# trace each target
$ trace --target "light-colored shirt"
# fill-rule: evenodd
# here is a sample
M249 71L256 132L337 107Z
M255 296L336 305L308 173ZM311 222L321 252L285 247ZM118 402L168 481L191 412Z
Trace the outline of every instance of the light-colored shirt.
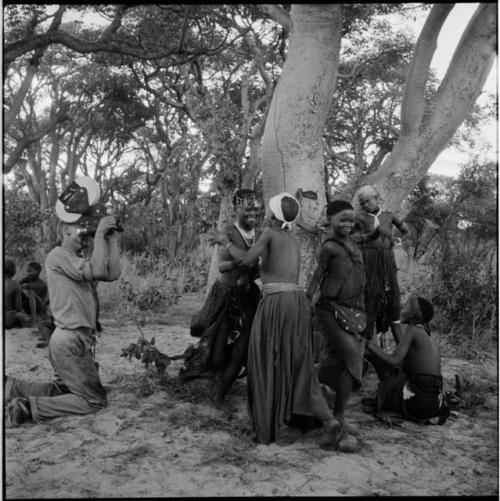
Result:
M51 250L47 256L45 264L46 268L50 306L55 325L65 329L76 329L82 327L95 329L96 323L96 306L91 283L93 279L91 264L88 259L80 257L66 249L59 246Z

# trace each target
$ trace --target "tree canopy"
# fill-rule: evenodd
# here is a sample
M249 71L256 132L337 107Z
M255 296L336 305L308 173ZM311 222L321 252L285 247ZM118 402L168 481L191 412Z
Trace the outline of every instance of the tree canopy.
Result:
M52 246L54 239L53 209L58 193L78 175L90 175L98 181L105 199L120 207L162 207L167 226L188 229L188 222L214 211L202 209L206 203L215 203L238 186L262 187L262 142L272 100L290 54L290 38L293 33L293 6L273 4L184 5L178 4L144 5L59 5L7 4L4 8L4 169L10 188L25 189L44 217L44 238ZM325 194L350 196L365 179L378 181L406 130L408 119L401 121L401 110L409 107L409 79L422 43L392 29L387 14L414 9L429 10L426 36L433 32L430 23L446 14L442 8L413 4L341 4L338 16L342 41L338 56L338 77L325 100L326 120L321 128L323 165L320 179ZM423 112L451 87L452 71L441 84L427 67L423 84ZM468 108L468 130L473 130L492 109ZM479 21L490 18L487 6L478 11ZM210 196L199 189L201 182L211 183ZM455 137L454 141L465 141L469 135ZM189 231L195 236L198 222Z

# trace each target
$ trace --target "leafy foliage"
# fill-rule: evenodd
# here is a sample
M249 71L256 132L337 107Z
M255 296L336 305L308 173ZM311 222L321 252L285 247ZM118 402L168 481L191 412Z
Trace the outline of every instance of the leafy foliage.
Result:
M154 337L148 342L142 334L141 335L136 343L132 343L127 347L122 350L121 357L128 357L130 362L133 356L144 364L147 370L151 364L154 364L158 375L162 376L171 362L171 358L169 356L162 353L154 346L155 342L155 338Z
M399 135L399 115L406 74L412 54L414 41L411 36L394 30L389 21L382 19L371 20L369 24L361 18L353 20L349 33L344 38L342 48L342 62L339 68L339 78L336 86L333 105L324 131L325 161L331 189L340 189L346 184L350 184L354 190L361 177L377 170L386 156L392 149ZM351 197L354 193L342 193L344 197ZM366 44L367 37L374 41L370 44Z
M422 220L431 220L435 226L433 245L426 249L432 257L429 261L431 268L425 287L438 312L434 321L441 331L452 335L454 344L461 347L462 355L475 357L479 351L487 351L492 340L496 339L498 323L497 294L497 237L495 221L496 207L496 165L473 163L464 166L458 179L447 186L429 186L430 181L419 185L412 198L413 207L407 218L417 232L422 232L424 227Z
M154 286L150 286L138 291L126 280L121 280L122 292L126 300L133 303L141 310L150 310L156 307L166 306L166 297Z
M9 189L4 184L4 249L5 255L10 257L16 261L29 259L33 254L39 245L40 231L39 227L42 219L41 215L35 202L25 193L21 191Z

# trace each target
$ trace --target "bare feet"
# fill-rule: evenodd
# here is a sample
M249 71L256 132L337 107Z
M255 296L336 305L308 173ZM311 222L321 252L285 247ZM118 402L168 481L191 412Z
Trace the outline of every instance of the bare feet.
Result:
M359 439L353 435L345 433L338 442L337 447L337 451L345 453L358 453L361 448L361 443Z
M387 412L381 411L383 412L376 412L375 411L374 416L384 423L386 426L391 427L397 426L400 427L405 419L394 413Z
M283 426L279 431L277 435L276 442L277 445L284 446L291 445L302 437L302 433L297 429L292 428L287 426Z
M324 431L322 440L319 447L328 449L337 447L337 444L343 430L343 423L333 418L328 421L324 423Z

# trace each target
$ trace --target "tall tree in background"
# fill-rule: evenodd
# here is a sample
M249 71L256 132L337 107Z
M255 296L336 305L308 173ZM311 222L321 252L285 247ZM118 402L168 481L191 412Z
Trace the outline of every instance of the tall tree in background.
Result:
M37 168L47 176L47 206L52 205L54 193L78 172L98 176L104 192L145 205L153 199L168 212L168 223L192 218L185 204L194 204L198 189L196 181L208 175L213 181L213 194L222 199L219 222L227 216L227 202L234 187L251 186L262 168L265 199L282 190L310 192L302 201L303 217L311 222L316 219L327 197L325 158L331 179L342 170L348 181L342 193L350 197L361 183L375 182L393 211L424 175L438 154L453 140L453 135L474 104L494 59L496 5L481 4L464 34L440 88L428 69L438 35L452 5L436 4L432 9L413 53L407 40L396 40L394 46L375 33L384 27L373 15L407 9L406 4L229 5L225 6L164 4L158 5L57 6L11 5L6 7L4 59L6 130L4 168L15 177L24 177L33 198L37 198ZM71 10L98 13L106 20L101 27L64 21ZM355 39L361 50L341 48L341 39L347 44ZM42 113L41 84L50 103ZM134 152L131 158L122 164L123 150ZM410 65L402 90L404 64ZM120 90L117 95L110 95L111 86ZM126 181L134 185L128 197ZM86 74L77 72L86 67L93 68ZM190 144L198 146L192 156ZM336 87L337 74L343 74ZM305 236L304 247L311 248Z
M444 78L435 93L428 100L425 93L430 64L437 45L437 38L446 19L454 4L435 4L431 10L416 44L411 65L407 75L401 111L401 128L399 137L391 153L378 170L366 178L364 182L375 184L386 203L393 210L397 209L403 200L423 177L437 157L449 142L472 108L481 91L491 69L496 56L497 6L493 3L481 3L467 26L459 42Z
M286 191L293 195L300 189L314 194L312 198L304 199L302 206L304 221L315 222L326 202L324 179L324 165L322 140L323 130L331 104L337 76L342 32L342 8L340 4L293 4L291 10L291 26L290 41L287 56L280 79L275 89L266 122L262 143L262 164L265 201L278 193ZM311 252L303 253L303 258L308 262L304 266L306 276L312 263ZM306 235L302 234L304 250L312 248Z

